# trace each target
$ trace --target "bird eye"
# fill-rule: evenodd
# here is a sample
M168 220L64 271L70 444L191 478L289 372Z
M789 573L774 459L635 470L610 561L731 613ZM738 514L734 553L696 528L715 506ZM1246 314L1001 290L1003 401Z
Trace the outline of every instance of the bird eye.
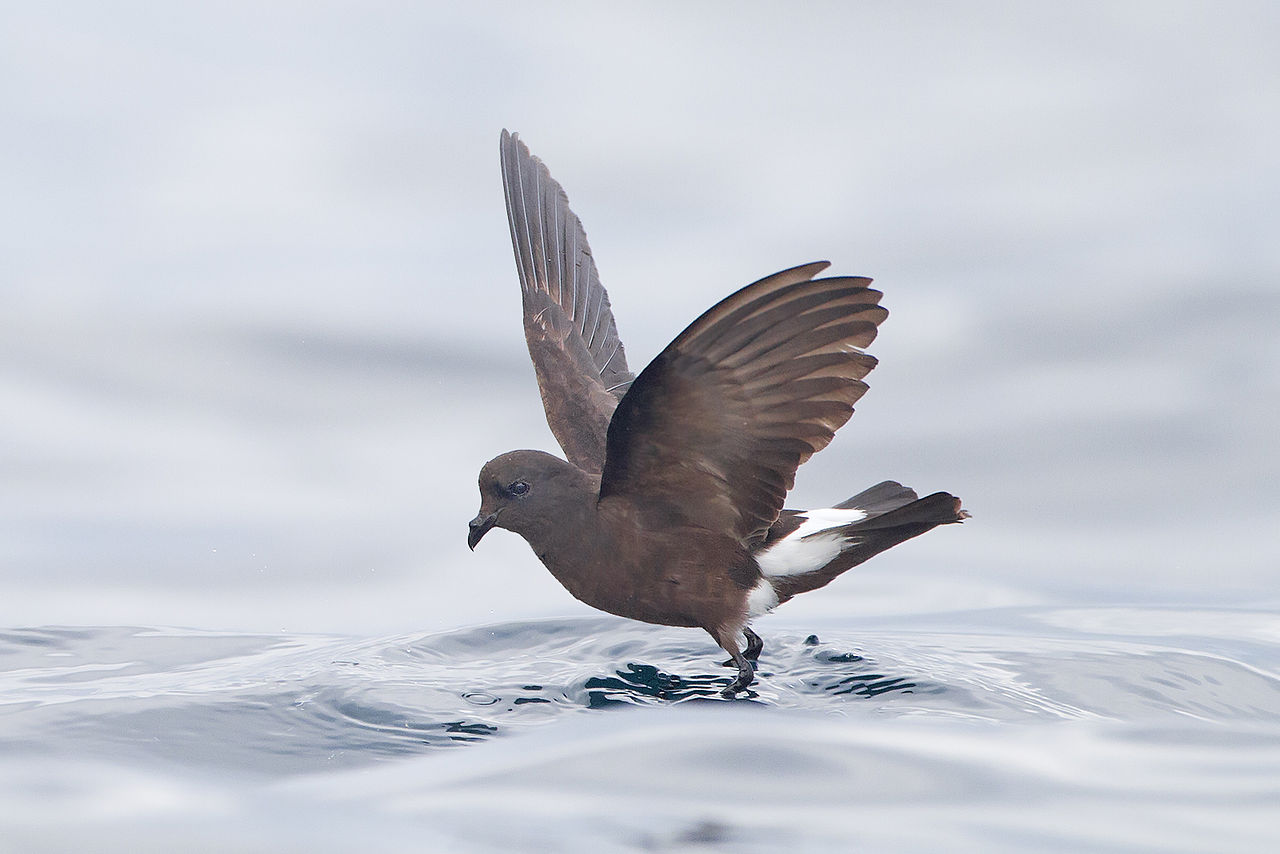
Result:
M526 481L518 480L507 486L507 492L514 496L521 496L525 494L529 491L529 485Z

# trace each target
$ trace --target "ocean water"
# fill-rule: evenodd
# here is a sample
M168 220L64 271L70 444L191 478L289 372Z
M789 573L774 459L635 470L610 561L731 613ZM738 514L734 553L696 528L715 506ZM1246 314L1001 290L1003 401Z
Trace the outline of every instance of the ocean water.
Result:
M1269 851L1280 842L1280 655L1280 619L1273 611L1022 607L946 613L848 626L771 627L751 693L731 702L716 693L730 680L713 646L690 633L601 618L504 623L449 632L375 637L236 633L133 627L9 630L0 635L0 801L7 851L278 850L619 851L771 851L785 845L808 851Z

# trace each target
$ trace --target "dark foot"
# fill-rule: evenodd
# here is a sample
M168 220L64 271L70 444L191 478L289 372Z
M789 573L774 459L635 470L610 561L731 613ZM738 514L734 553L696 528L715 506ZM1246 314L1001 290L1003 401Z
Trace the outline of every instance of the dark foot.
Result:
M721 691L722 696L732 700L738 692L743 691L754 681L755 675L753 664L739 648L738 630L706 629L721 647L733 658L729 663L737 668L738 674L735 680L727 687ZM748 630L743 630L748 640L748 647L756 646L758 655L759 638Z
M747 641L746 649L743 652L743 657L752 662L756 662L763 648L763 640L749 628L744 628L743 633ZM732 659L722 662L722 666L729 667L737 666L736 662Z
M734 662L738 668L738 676L729 686L722 690L721 695L728 699L733 699L739 691L743 691L754 681L755 675L751 662L747 660L742 653L734 653Z

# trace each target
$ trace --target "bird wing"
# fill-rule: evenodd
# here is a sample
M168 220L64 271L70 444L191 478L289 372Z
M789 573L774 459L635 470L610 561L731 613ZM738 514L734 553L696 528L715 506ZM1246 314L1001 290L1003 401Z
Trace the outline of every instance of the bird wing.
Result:
M605 455L606 437L610 417L632 380L604 287L600 283L581 222L569 207L566 194L539 158L533 156L517 135L501 131L501 160L508 218L521 287L525 335L537 378L548 423L569 461L592 474L600 472Z
M762 540L778 516L799 465L830 442L868 386L861 380L877 362L860 349L871 343L888 312L877 304L882 294L868 287L870 279L855 277L812 278L829 265L818 262L775 273L727 297L696 320L639 374L618 406L609 426L600 501L622 496L669 524L689 524L732 533L749 545Z

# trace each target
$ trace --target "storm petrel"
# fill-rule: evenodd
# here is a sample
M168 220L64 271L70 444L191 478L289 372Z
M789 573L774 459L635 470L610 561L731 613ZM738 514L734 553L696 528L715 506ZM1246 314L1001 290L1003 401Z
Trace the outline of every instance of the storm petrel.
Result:
M817 277L829 263L810 263L772 274L728 296L695 320L637 376L631 372L581 224L560 185L518 137L503 130L500 147L507 212L521 287L524 331L549 425L567 459L534 450L514 450L486 462L479 475L480 511L470 523L468 543L472 549L495 526L521 535L555 578L577 599L605 612L650 623L702 628L729 654L739 674L722 693L731 698L751 684L763 642L748 624L794 596L823 586L853 566L909 538L968 517L959 499L943 491L922 498L896 482L883 482L827 509L799 511L782 508L798 466L827 445L850 417L876 359L864 352L887 314L867 277Z

